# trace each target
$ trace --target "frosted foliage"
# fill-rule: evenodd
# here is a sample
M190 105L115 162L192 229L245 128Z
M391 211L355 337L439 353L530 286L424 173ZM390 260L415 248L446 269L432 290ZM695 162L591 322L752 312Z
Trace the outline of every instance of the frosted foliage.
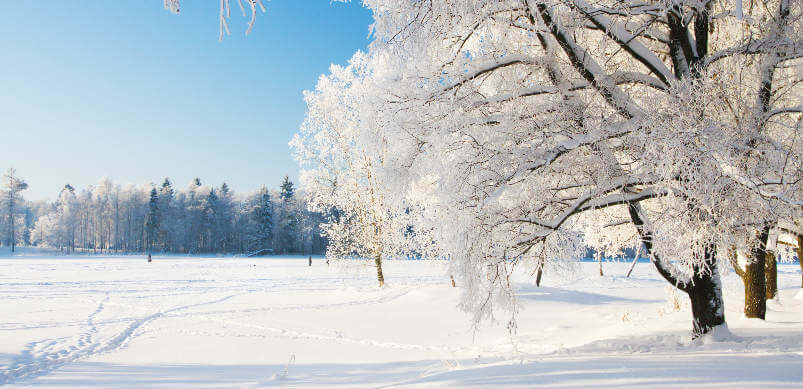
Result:
M391 190L399 171L392 168L390 157L399 145L389 143L387 137L380 130L386 127L385 118L364 107L371 106L379 107L382 97L375 95L378 87L374 83L380 75L372 73L370 67L379 60L357 52L347 67L332 66L330 75L321 77L315 91L304 94L308 107L308 114L301 131L291 142L297 158L304 168L301 173L301 182L309 194L309 206L311 210L332 215L322 227L330 242L327 254L334 258L356 256L372 258L397 255L420 254L427 250L426 231L416 228L411 217L417 212L413 206L405 201L404 196Z
M164 0L164 8L169 11L176 14L180 13L180 0Z
M319 205L364 209L357 200L369 181L381 188L381 216L404 214L416 231L425 231L467 288L462 305L479 319L492 317L496 306L516 311L515 289L508 278L515 267L552 269L566 274L587 246L609 253L649 241L651 258L667 280L682 287L718 265L711 259L712 247L721 261L730 247L751 248L761 227L801 219L803 155L801 132L801 2L772 1L744 3L744 18L735 17L733 3L671 1L646 3L611 1L447 1L365 0L374 13L374 40L368 53L358 53L346 68L334 67L307 96L309 114L299 137L294 141L302 161L304 182L315 186ZM358 189L340 191L346 184Z
M257 7L264 13L266 10L261 0L236 0L243 17L249 18L245 33L249 34L255 23ZM219 0L219 40L222 40L224 35L229 35L230 33L228 22L231 16L231 0ZM169 11L175 14L180 14L180 0L164 0L164 8Z

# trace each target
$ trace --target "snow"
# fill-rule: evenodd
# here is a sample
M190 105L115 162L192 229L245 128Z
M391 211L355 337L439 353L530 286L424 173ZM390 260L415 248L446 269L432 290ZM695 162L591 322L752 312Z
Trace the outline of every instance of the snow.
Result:
M386 288L376 288L375 272L368 261L328 266L318 257L309 268L305 257L228 258L156 257L150 265L140 256L61 256L25 250L18 257L0 252L0 298L4 301L0 332L0 382L13 387L245 387L296 387L300 388L361 387L423 388L428 387L615 387L641 385L649 387L800 387L803 377L803 302L799 298L800 271L798 264L779 264L780 300L768 305L767 321L742 318L743 286L734 273L723 277L728 328L692 342L689 306L686 296L669 288L649 264L638 263L631 278L624 277L630 262L604 263L605 277L599 277L597 263L582 263L582 272L567 280L545 273L544 287L531 286L522 273L517 282L522 310L518 317L518 333L510 337L505 328L505 312L497 312L498 324L487 324L475 333L470 328L471 316L456 309L462 289L451 287L444 261L387 261L385 265Z

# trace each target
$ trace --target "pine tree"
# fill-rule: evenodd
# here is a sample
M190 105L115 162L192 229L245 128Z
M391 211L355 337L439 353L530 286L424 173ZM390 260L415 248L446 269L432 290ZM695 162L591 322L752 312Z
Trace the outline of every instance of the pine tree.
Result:
M218 240L221 250L227 253L234 244L233 229L234 215L233 202L234 204L233 194L228 185L224 182L219 189L217 216Z
M186 247L186 251L190 253L198 252L202 249L203 233L203 200L198 192L202 184L200 178L196 178L189 184L188 193L186 204L186 227L184 242Z
M292 181L290 181L288 176L286 175L284 178L282 183L280 187L280 196L283 202L287 203L292 199L295 190Z
M254 207L252 212L252 216L255 227L254 235L252 239L251 249L264 249L270 247L270 243L273 232L273 204L268 189L263 185L256 197Z
M299 229L299 222L296 207L294 200L295 189L293 183L289 180L288 176L285 176L280 186L280 190L279 197L281 202L278 214L277 223L279 228L275 235L275 239L274 243L275 249L285 253L297 250L298 235Z
M172 250L174 245L174 231L173 226L175 225L174 210L174 201L175 193L172 186L172 183L168 177L166 177L163 182L159 190L159 207L161 214L160 227L158 233L158 237L162 250L165 251Z
M214 251L216 248L216 243L219 239L218 235L219 231L218 226L218 219L219 199L214 189L211 189L205 200L203 207L203 219L204 243L201 244L209 251Z
M156 188L152 188L150 195L149 205L146 224L147 244L147 248L149 252L152 251L154 240L159 230L160 218L158 202L159 200Z

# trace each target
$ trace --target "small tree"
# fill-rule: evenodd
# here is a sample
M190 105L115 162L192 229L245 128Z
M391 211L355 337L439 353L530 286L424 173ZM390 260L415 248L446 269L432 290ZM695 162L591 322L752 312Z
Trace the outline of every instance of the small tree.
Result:
M329 215L328 221L320 226L328 240L327 256L333 258L356 257L373 259L376 269L379 286L384 286L383 260L389 256L424 252L416 242L432 242L425 230L414 229L410 221L418 211L400 199L402 192L391 190L393 181L399 179L394 173L385 170L396 145L391 145L381 131L384 125L373 112L382 101L370 93L377 86L371 72L372 59L358 52L347 67L332 66L330 75L321 77L314 92L305 92L308 112L300 131L291 142L296 158L302 166L301 179L308 197L308 206L311 211Z
M159 231L160 221L159 205L158 204L159 200L156 188L152 188L150 192L150 197L148 205L148 211L145 225L147 238L147 251L152 251L155 238L156 238Z
M11 251L15 252L16 241L15 220L17 211L16 210L17 205L23 200L18 193L28 188L28 184L23 179L16 175L16 170L10 167L3 176L3 184L5 189L6 215L5 215L8 220L8 240L11 247Z
M295 190L293 183L290 181L288 176L286 175L283 180L280 186L280 197L283 202L289 202L293 197Z
M271 243L271 239L273 232L273 205L270 194L267 188L263 185L255 196L253 208L251 212L251 216L255 227L251 239L251 245L250 249L265 249L269 247Z

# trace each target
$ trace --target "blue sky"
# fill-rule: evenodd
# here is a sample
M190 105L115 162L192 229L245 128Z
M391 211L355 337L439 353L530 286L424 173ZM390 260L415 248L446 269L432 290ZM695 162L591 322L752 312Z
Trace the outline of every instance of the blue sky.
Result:
M304 118L303 90L312 88L331 63L344 64L356 50L367 48L371 13L357 2L332 4L327 0L275 0L265 2L267 14L259 14L252 33L244 36L246 22L234 0L230 25L233 34L218 42L218 1L183 1L180 16L163 9L161 0L131 1L72 0L47 2L16 1L4 3L4 20L0 25L0 151L0 170L12 166L31 184L24 197L31 200L54 199L65 183L83 188L106 176L122 183L160 182L167 175L183 189L193 177L199 176L204 183L218 185L225 181L238 192L248 192L264 184L275 188L286 173L295 180L298 169L287 144Z

